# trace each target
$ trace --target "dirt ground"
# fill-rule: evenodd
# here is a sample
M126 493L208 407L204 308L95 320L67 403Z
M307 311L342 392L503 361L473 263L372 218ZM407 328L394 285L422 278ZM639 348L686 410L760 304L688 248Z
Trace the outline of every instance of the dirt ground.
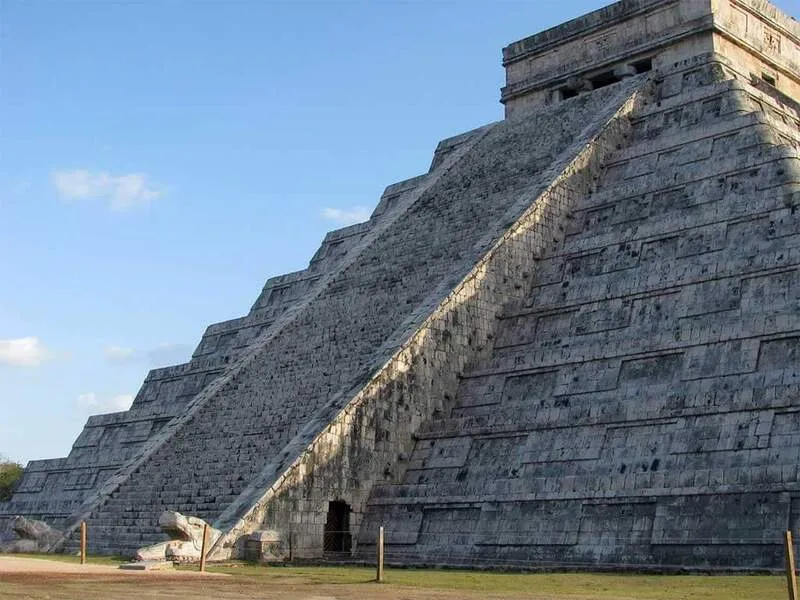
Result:
M596 600L782 600L786 598L785 581L779 577L685 577L657 578L637 576L568 575L501 575L476 572L468 573L402 570L387 573L388 583L378 584L373 581L374 573L368 569L287 569L263 567L234 569L237 574L201 573L194 571L121 571L114 565L81 565L71 562L0 556L0 600L157 600L445 600Z
M396 586L377 586L365 593L363 585L278 585L265 588L264 582L239 580L222 583L219 578L205 578L201 581L194 577L164 575L140 577L113 575L92 575L89 579L76 574L49 574L37 575L16 573L0 575L0 598L9 599L97 600L101 599L138 600L160 599L183 600L218 599L223 600L266 599L307 600L425 599L486 598L483 594L444 592L411 589L404 591Z
M167 570L153 571L146 573L142 571L122 571L116 566L90 564L82 565L74 563L16 556L0 556L0 576L16 574L103 574L107 575L111 574L134 575L139 576L146 575L153 576L176 575L174 571ZM218 573L203 573L188 571L182 571L177 574L182 577L189 578L200 576L206 577L211 576L226 576Z
M269 582L257 579L157 573L136 574L117 572L66 573L62 572L28 573L0 573L0 599L98 600L103 599L126 600L245 600L443 600L491 598L507 600L512 597L507 594L496 596L475 592L456 590L424 590L388 584L314 584L298 582ZM541 600L551 600L552 597L540 596Z
M323 584L299 581L292 577L275 576L270 578L234 577L228 575L187 571L123 571L114 566L98 565L83 565L37 559L10 557L0 557L0 599L104 600L153 600L158 599L183 600L275 600L440 600L496 598L481 592L442 590L423 590L388 584L377 584L366 581L360 584ZM509 599L508 594L495 597Z

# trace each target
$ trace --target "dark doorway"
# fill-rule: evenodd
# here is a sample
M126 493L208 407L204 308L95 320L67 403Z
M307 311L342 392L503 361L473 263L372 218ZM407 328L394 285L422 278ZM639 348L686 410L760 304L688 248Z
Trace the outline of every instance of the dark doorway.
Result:
M351 551L350 516L351 508L345 501L330 501L327 516L324 532L324 551L326 555L334 558L349 556Z

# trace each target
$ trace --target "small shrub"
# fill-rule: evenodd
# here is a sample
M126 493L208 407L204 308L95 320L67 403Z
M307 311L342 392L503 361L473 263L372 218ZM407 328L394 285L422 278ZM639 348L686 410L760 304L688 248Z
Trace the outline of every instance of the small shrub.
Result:
M23 467L18 463L0 457L0 502L9 501L23 473Z

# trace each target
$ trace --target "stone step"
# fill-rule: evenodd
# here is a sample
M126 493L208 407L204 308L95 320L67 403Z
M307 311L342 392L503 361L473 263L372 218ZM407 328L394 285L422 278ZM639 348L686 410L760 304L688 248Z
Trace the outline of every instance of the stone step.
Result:
M689 187L689 192L708 194L714 193L713 183L721 176L729 176L747 172L759 166L781 160L798 158L798 153L792 149L779 145L767 145L750 152L739 153L735 151L726 155L712 156L702 163L702 169L691 168L686 165L671 165L652 173L647 177L637 177L629 180L607 181L595 192L583 198L579 206L574 210L575 216L582 211L596 210L623 200L634 198L643 195ZM717 200L719 192L710 197ZM771 182L768 187L776 187L775 183ZM699 200L697 204L707 201Z
M622 269L591 275L572 275L567 284L547 284L536 288L537 293L530 296L520 304L531 312L554 311L591 303L597 300L596 289L606 290L604 300L628 298L653 298L673 294L683 286L696 285L716 279L739 277L750 278L793 269L800 261L795 235L788 245L786 240L765 239L753 245L753 252L730 256L737 248L732 247L730 252L717 251L666 260L642 262L638 273L633 269ZM740 326L743 330L759 327L757 323L746 323ZM671 247L666 247L653 250L672 253ZM742 227L759 227L760 223L751 223ZM511 311L521 311L518 304Z
M493 482L475 482L471 485L458 484L400 484L375 486L368 502L368 506L429 504L433 505L476 504L500 502L615 499L621 501L625 499L690 496L708 493L710 480L721 481L716 489L722 489L727 494L800 492L796 467L792 476L789 467L772 467L779 472L778 477L785 477L784 481L776 480L769 472L769 467L740 468L736 469L702 470L680 473L635 473L624 475L545 477L529 482L516 479L500 479Z
M653 117L662 117L666 113L672 113L678 109L698 103L702 105L706 100L720 98L730 99L740 97L741 93L748 94L750 86L735 80L723 80L691 89L674 96L649 103L636 109L630 117L635 129L639 122L656 120ZM711 115L706 114L706 119ZM699 111L697 115L703 115Z
M684 161L676 164L687 164L707 159L715 155L720 156L726 154L719 144L715 147L715 140L726 139L735 133L739 139L735 140L741 148L757 146L764 143L759 138L759 128L768 122L766 115L759 113L742 113L734 115L723 115L672 131L662 132L658 137L651 139L637 139L631 144L613 154L604 164L607 169L618 167L624 163L635 162L641 169L641 163L656 159L654 166L664 166L664 160L659 161L659 155L670 153L680 149L686 149L682 157Z
M603 446L609 434L604 428L597 428L591 433L576 432L574 437L581 435L579 448L568 447L565 433L552 437L559 441L557 447L547 448L548 430L536 436L518 438L517 446L507 438L483 438L466 441L460 455L440 456L435 450L428 455L420 453L410 461L404 485L441 486L463 486L456 495L462 495L473 488L492 489L492 482L506 480L521 488L540 489L541 484L551 485L556 473L568 491L574 491L572 486L577 478L587 480L620 475L620 481L625 482L625 476L647 475L652 480L658 479L659 487L674 485L691 485L695 478L710 478L719 485L744 480L790 482L797 476L798 451L782 452L759 446L757 439L747 440L743 450L732 450L740 440L734 436L705 440L706 451L671 452L669 440L650 440L651 447L627 448L621 456L618 450ZM695 440L684 438L675 439L676 446L690 447ZM502 449L491 455L492 443ZM475 464L476 456L485 463Z

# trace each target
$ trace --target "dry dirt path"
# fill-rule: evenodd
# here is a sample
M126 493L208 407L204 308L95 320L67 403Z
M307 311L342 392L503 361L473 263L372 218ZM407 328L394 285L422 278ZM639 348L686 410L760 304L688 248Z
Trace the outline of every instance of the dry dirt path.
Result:
M420 589L394 585L379 585L367 582L360 584L320 584L304 582L295 577L274 576L268 579L183 571L123 571L114 566L100 565L84 565L39 559L0 556L0 599L7 600L161 600L385 600L451 600L496 599L508 600L514 596L507 594L496 596L475 592ZM552 600L551 596L542 596L540 600ZM526 595L527 600L539 599Z
M41 574L0 574L0 597L4 600L162 600L392 600L509 600L513 598L524 598L528 600L558 600L551 596L516 596L512 594L490 595L480 592L469 592L458 590L426 590L393 585L361 584L317 584L264 582L254 578L221 580L217 578L203 578L168 575L148 576L95 575L54 573Z
M0 556L0 577L12 574L90 574L95 575L99 574L127 576L177 576L182 578L209 577L226 577L227 575L186 571L124 571L115 566L107 565L80 564L36 558Z

